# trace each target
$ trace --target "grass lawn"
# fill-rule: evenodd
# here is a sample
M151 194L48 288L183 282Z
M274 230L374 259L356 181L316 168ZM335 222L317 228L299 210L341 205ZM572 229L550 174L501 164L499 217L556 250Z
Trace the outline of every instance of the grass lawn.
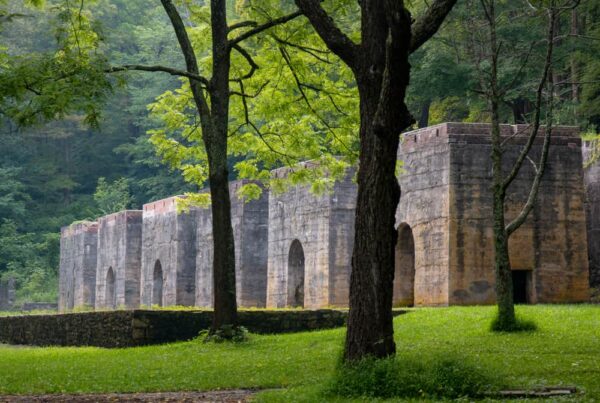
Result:
M203 390L238 388L286 388L259 393L257 401L321 401L325 399L319 392L328 384L341 353L344 329L285 335L265 336L252 335L250 341L239 345L187 342L158 346L118 349L84 348L37 348L0 346L0 394L80 393ZM600 401L600 306L581 305L558 306L519 306L517 311L521 318L533 320L539 325L536 332L515 334L493 334L488 329L494 313L494 307L461 307L416 309L395 319L395 334L400 362L432 361L442 357L451 357L471 363L508 386L521 387L560 385L573 385L584 391L584 395L564 401Z

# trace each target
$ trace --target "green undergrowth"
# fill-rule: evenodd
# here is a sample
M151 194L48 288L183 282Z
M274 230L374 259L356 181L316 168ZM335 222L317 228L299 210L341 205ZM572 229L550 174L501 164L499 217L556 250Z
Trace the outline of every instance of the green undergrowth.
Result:
M471 401L482 391L492 391L499 387L530 388L540 386L574 385L584 393L566 401L600 401L600 306L588 305L517 306L518 317L537 323L537 331L500 334L489 330L496 311L494 307L462 307L411 309L410 313L393 319L398 353L395 358L381 362L367 362L359 369L339 369L337 364L342 351L344 329L338 329L282 335L250 335L245 343L205 343L200 340L163 345L122 349L81 348L40 348L0 346L0 394L79 393L207 390L237 388L265 388L255 398L257 402L384 401L434 401L468 395L460 400Z

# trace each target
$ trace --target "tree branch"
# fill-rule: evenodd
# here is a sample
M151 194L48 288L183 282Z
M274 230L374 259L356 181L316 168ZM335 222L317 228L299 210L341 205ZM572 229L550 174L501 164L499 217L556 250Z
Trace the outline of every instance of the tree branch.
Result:
M177 9L171 0L160 0L170 20L175 32L182 52L185 60L187 72L195 76L200 76L198 65L194 50L188 35L183 21ZM190 79L190 86L201 117L210 117L210 110L199 80ZM205 81L210 82L210 80Z
M186 77L192 80L195 80L200 82L208 88L209 82L205 77L195 74L190 73L186 71L176 69L164 66L156 65L123 65L121 66L117 66L111 67L105 70L106 73L113 73L127 71L134 71L157 72L164 72L174 76Z
M503 182L502 186L505 191L516 177L524 161L532 147L539 130L540 125L541 109L542 104L543 90L547 82L550 69L552 65L552 59L555 29L555 24L556 14L553 9L549 12L551 13L547 36L548 36L548 42L545 62L542 74L536 93L535 111L532 124L533 126L527 142L525 146L521 151L510 172Z
M411 53L415 51L436 33L450 11L451 11L457 0L436 0L431 5L427 11L423 16L413 23L412 30L412 36L410 49Z
M535 173L534 181L530 190L526 204L520 212L518 216L505 227L506 234L509 236L524 223L534 206L537 196L543 174L545 171L549 150L552 131L553 105L553 101L552 96L554 88L553 81L549 79L549 98L546 116L546 129L542 151L539 164ZM545 72L541 82L545 83L551 67L553 46L553 41L557 12L554 8L549 11L548 46L544 68ZM536 120L534 123L536 132L530 134L530 139L536 134L539 127L539 119L541 103L536 104Z
M356 59L359 47L335 25L334 21L320 5L320 0L295 0L296 5L309 20L317 32L329 49L341 58L349 67L354 68L356 63Z
M245 32L241 34L237 37L229 40L229 44L230 48L244 40L249 38L266 30L279 25L283 24L296 18L302 15L302 11L297 11L292 13L269 21Z
M253 59L252 57L247 51L237 44L233 44L233 49L234 49L244 57L250 66L250 71L241 77L237 78L232 81L238 81L247 79L251 78L259 67Z

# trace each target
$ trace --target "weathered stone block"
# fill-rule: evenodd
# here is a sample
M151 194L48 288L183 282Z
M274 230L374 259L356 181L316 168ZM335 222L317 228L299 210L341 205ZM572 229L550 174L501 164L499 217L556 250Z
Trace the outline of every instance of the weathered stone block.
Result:
M143 205L142 244L141 303L147 306L155 305L166 306L172 305L193 306L195 302L196 258L196 209L185 212L177 211L177 199L183 196L176 196L170 198Z
M265 189L259 199L246 202L237 196L240 187L250 182L245 180L241 180L229 183L229 189L231 197L231 213L235 247L236 275L236 291L238 307L265 307L266 303L267 277L267 267L268 209L269 195ZM210 207L202 209L198 208L196 212L197 222L197 250L196 265L197 269L196 290L196 305L203 307L213 307L213 256L212 215Z
M400 291L402 283L414 284L414 305L487 304L495 302L493 261L494 257L492 215L490 125L446 123L405 134L398 157L405 162L405 172L399 178L402 196L397 215L400 236L397 252L397 264L396 289ZM512 270L525 272L525 296L528 302L580 302L589 299L588 287L587 242L585 228L583 180L580 138L576 127L556 127L553 131L547 169L543 177L536 205L525 223L510 239ZM508 190L506 220L516 217L526 200L535 173L531 165L526 163ZM526 141L527 126L502 125L501 130L507 141L505 148L505 173L509 170ZM538 160L544 135L542 128L530 154L533 160ZM402 267L413 264L413 271ZM406 248L412 242L414 247Z
M59 309L63 311L77 307L94 307L95 303L97 248L97 234L98 224L94 222L82 222L61 228L59 280Z
M354 236L354 221L356 193L356 187L349 174L344 181L335 184L331 192L320 195L315 195L309 191L309 186L296 186L282 194L269 194L268 273L267 307L300 306L313 309L328 306L346 306L348 302L350 268ZM288 170L284 168L272 172L276 176L286 175Z
M143 212L139 210L131 210L115 213L98 219L98 245L96 285L96 300L95 305L96 309L121 307L136 308L140 305L141 260L142 248L142 220Z

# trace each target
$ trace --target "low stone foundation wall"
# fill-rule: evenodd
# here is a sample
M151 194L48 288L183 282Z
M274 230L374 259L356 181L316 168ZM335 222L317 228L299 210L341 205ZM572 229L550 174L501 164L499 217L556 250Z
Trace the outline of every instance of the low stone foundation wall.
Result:
M186 340L194 338L202 330L208 329L212 320L212 311L165 311L131 310L129 311L114 311L43 315L16 316L0 318L0 343L46 346L50 345L69 346L128 347ZM295 332L339 327L344 326L347 315L347 311L329 310L316 310L314 311L240 311L238 315L240 324L246 327L250 332L262 334Z

